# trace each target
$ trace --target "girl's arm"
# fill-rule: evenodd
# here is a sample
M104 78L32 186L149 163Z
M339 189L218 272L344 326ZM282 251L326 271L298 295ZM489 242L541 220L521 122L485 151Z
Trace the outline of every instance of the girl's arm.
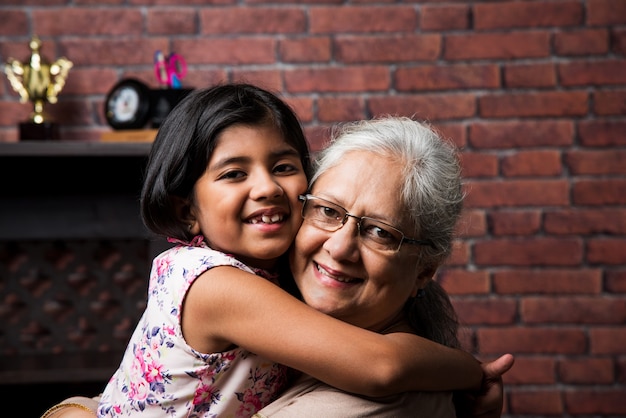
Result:
M409 390L450 390L478 388L483 377L479 362L466 352L441 345L409 333L380 334L351 325L314 310L267 280L232 267L214 267L201 275L192 285L187 295L182 314L183 333L188 344L200 352L222 351L234 344L274 361L304 372L340 389L368 396L383 396Z

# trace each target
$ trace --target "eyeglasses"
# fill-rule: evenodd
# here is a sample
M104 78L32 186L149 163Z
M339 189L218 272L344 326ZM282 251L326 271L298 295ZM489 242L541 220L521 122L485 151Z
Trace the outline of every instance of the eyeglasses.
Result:
M302 214L303 218L315 226L326 231L337 231L347 222L348 218L354 218L357 222L359 235L364 245L371 249L386 252L398 252L404 242L415 245L427 245L434 247L430 240L420 240L406 237L400 230L384 222L368 217L361 217L350 214L343 207L322 198L308 194L299 196L299 200L303 202Z

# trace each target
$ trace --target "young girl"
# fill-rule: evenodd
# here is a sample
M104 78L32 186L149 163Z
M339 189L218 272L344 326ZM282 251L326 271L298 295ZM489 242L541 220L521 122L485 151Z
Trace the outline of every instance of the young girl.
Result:
M341 389L365 395L380 396L406 390L447 390L478 387L483 374L477 361L468 354L407 333L381 335L336 320L310 308L277 286L278 272L287 267L284 257L301 223L299 195L306 191L310 167L308 147L297 117L285 103L269 92L247 84L230 84L193 92L174 109L161 127L150 153L141 200L141 213L147 228L177 244L155 258L150 276L147 307L132 336L122 362L105 389L98 407L98 416L142 416L249 417L276 397L288 382L287 367L300 370Z

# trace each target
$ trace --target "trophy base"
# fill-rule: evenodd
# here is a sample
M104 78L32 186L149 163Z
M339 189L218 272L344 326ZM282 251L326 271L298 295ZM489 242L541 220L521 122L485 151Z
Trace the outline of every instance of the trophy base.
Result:
M23 122L19 124L20 140L56 140L60 139L59 130L59 124L52 122L44 122L39 124L32 122Z

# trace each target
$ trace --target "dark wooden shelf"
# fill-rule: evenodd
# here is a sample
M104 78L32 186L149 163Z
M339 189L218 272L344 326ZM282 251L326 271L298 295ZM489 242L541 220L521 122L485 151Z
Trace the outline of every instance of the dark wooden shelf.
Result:
M70 141L44 141L28 140L30 141L11 142L13 143L0 142L0 158L9 156L32 157L68 157L72 156L87 157L106 157L143 156L147 156L152 144L148 142L102 142Z
M0 357L0 389L3 385L12 384L55 383L61 382L107 382L118 366L122 358L123 352L94 353L53 354L49 355L7 356Z

